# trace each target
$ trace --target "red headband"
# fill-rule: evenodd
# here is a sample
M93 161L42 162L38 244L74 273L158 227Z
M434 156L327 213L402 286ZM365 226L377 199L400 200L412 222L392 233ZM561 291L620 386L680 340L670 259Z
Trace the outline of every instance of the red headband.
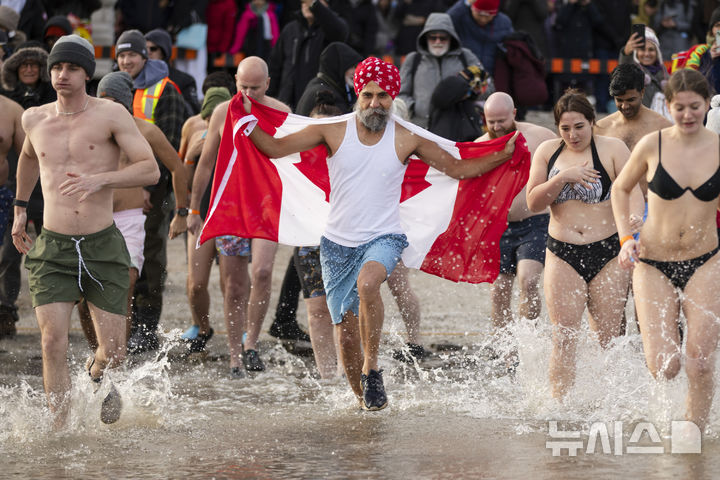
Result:
M369 57L357 65L354 75L354 90L358 96L362 90L369 82L373 81L377 84L394 99L400 91L400 75L398 69L393 65L375 57Z

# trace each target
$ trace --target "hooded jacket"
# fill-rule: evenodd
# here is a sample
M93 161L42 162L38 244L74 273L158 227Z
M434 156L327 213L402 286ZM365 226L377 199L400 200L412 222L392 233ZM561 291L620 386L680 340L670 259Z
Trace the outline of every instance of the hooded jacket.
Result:
M432 13L428 18L422 31L416 41L416 51L409 54L402 65L400 72L401 80L401 88L398 96L407 104L411 122L426 129L429 122L431 99L434 90L443 78L455 75L469 65L480 64L479 60L471 50L463 48L449 15L442 13ZM448 33L450 37L450 44L447 53L440 57L433 56L428 50L427 33L441 31ZM412 71L418 54L421 58L416 70Z
M346 84L345 79L345 72L350 68L355 66L363 60L362 56L344 42L333 42L325 48L320 56L319 73L310 81L298 103L294 113L301 115L309 115L315 105L317 92L324 90L328 90L332 92L335 99L335 105L345 113L349 113L357 98L353 87Z
M282 30L278 41L272 51L268 63L270 79L270 86L266 94L276 98L294 108L302 95L307 85L315 76L319 69L319 58L321 53L330 42L337 41L346 41L349 33L347 23L332 10L321 2L316 1L310 8L315 20L311 26L299 11L297 18L286 25Z
M2 68L2 86L5 91L4 94L9 98L21 105L24 109L49 103L56 100L56 93L51 85L49 75L47 71L47 62L48 54L44 49L37 47L25 47L18 50L3 63ZM36 61L39 65L39 80L36 85L30 86L24 84L19 80L18 71L20 65L27 61Z
M162 92L158 101L155 111L155 124L159 127L176 150L179 148L182 126L186 118L185 111L185 104L182 97L174 83L168 83ZM161 60L148 59L144 67L134 80L133 90L144 89L153 85L167 77L169 72L167 64Z

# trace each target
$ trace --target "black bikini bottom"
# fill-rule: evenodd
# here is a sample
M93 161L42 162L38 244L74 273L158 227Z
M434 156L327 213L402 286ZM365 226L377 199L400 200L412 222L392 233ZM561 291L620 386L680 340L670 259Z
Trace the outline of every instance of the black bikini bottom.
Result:
M674 287L684 291L687 284L696 271L719 251L720 247L716 247L711 251L698 257L692 259L679 261L661 261L642 258L638 260L655 268L668 278Z
M547 242L547 248L551 252L571 266L584 280L588 284L602 269L609 261L618 256L620 249L619 238L617 233L605 239L587 244L574 244L559 241L549 236Z

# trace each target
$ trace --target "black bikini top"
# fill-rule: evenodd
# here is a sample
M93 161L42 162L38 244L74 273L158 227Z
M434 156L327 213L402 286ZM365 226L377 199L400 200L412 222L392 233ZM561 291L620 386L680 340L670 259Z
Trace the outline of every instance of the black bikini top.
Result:
M652 179L648 184L648 189L664 200L673 200L682 196L688 189L698 200L706 202L715 200L720 194L720 166L710 178L696 189L687 186L683 188L672 178L664 168L661 161L661 133L658 131L658 165Z
M587 204L599 203L606 200L610 197L611 184L611 180L600 159L595 144L593 137L591 140L591 150L593 162L593 168L600 173L600 182L590 183L590 188L586 188L579 183L566 183L561 191L553 203L559 204L569 200L579 200ZM560 170L553 166L564 147L566 143L562 142L559 147L550 158L548 162L548 180L558 174Z

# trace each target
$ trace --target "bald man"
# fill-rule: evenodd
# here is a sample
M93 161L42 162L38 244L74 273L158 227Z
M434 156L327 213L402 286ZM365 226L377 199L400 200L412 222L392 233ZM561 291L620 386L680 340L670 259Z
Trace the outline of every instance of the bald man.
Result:
M519 317L534 320L539 316L541 309L541 301L538 288L540 277L543 270L549 218L548 211L537 214L530 212L525 197L525 187L514 199L508 215L508 227L500 240L501 256L500 273L492 287L492 318L493 326L496 331L506 326L512 319L511 299L514 280L518 279L520 291L520 303L518 307ZM484 141L500 137L517 130L525 137L529 151L533 154L540 143L556 136L550 129L528 123L515 121L516 110L512 98L505 92L496 92L489 96L484 107L485 118L488 132L475 141Z
M268 309L271 290L272 271L277 244L266 239L251 239L252 253L251 286L246 315L244 311L245 305L234 305L235 325L241 325L238 338L232 344L231 351L236 350L241 353L244 368L248 371L263 371L265 367L257 352L256 346L264 318ZM203 220L198 216L203 193L207 187L218 153L229 105L229 101L217 105L211 117L207 134L193 180L188 228L195 236L199 235ZM270 82L267 65L264 60L258 57L247 57L239 64L236 76L237 90L263 104L285 112L290 112L290 107L277 100L265 95ZM249 256L249 248L244 248L251 240L227 236L216 239L216 245L223 261L223 256L235 258L237 264L224 270L221 263L221 275L224 280L225 296L229 295L229 290L234 288L241 289L248 283L241 278L247 275L247 256L237 255L227 255L227 250L246 251ZM241 375L237 355L231 355L231 371L235 377ZM208 325L199 325L198 339L208 338L211 330ZM247 335L243 346L241 342L243 330Z

